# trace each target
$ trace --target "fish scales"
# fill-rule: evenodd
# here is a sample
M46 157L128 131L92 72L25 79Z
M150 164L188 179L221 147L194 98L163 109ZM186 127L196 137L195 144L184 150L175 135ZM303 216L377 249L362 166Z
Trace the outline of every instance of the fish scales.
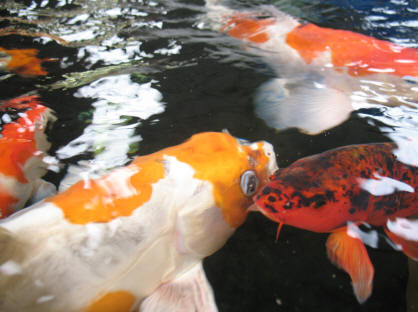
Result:
M319 232L329 232L343 225L348 221L364 221L374 225L383 225L389 216L409 216L417 211L416 201L417 197L417 168L398 161L393 152L397 145L390 143L379 143L342 147L298 160L288 167L280 170L271 177L271 182L256 196L257 204L261 207L265 206L273 214L278 212L277 205L283 206L283 214L279 217L284 223L289 224L286 211L301 208L310 208L314 210L328 209L331 214L340 214L344 216L331 225L313 225L310 229ZM373 195L362 187L366 181L378 181L380 177L387 177L409 185L414 188L414 192L397 190L390 194L377 196ZM295 226L302 223L303 215L295 221Z
M418 260L418 245L416 237L411 239L407 232L418 225L405 218L418 214L417 198L417 167L402 162L396 157L397 147L394 143L377 143L341 147L295 161L289 167L281 169L271 176L270 181L254 198L257 207L265 216L279 223L278 233L284 224L316 232L331 232L326 244L329 259L336 265L344 270L350 275L355 295L360 303L365 302L372 292L374 269L362 240L362 235L358 225L364 222L376 226L383 226L386 233L392 242L409 257Z

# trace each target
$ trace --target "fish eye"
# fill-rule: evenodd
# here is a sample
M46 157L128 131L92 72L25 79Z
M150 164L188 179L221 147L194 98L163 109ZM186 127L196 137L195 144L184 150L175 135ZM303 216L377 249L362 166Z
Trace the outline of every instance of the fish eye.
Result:
M258 179L254 171L250 170L244 172L241 176L241 181L240 183L241 189L246 196L250 196L255 194L258 184Z

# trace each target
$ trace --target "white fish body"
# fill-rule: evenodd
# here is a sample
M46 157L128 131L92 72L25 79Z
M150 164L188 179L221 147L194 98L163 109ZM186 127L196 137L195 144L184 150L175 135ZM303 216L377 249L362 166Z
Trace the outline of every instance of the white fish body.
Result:
M246 196L241 192L240 180L244 172L250 170L259 179L255 189L267 182L268 177L277 167L271 145L265 142L243 145L226 133L203 133L180 145L135 160L131 165L114 171L88 185L82 181L60 194L14 215L0 223L0 243L2 250L0 261L0 311L131 311L139 307L140 311L165 311L167 306L174 311L217 311L213 295L202 270L202 259L219 249L245 219L251 196ZM141 205L127 212L120 205L126 200L126 206L132 206L132 198L142 199L149 185L152 189L149 198ZM185 162L189 152L194 153L190 163ZM144 186L139 188L136 179L140 179Z

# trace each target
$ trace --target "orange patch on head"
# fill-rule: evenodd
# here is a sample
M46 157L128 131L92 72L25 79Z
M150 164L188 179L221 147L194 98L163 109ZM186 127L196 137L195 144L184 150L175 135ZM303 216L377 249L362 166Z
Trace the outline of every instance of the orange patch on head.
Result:
M324 28L311 24L306 24L295 28L286 36L286 43L297 51L304 61L309 64L322 53L328 51L331 55L331 60L334 67L344 67L348 69L348 73L353 76L360 76L369 75L378 72L386 72L393 75L402 76L409 75L414 76L418 76L418 49L402 47L387 41L380 40L364 35L349 31Z
M30 77L35 76L43 76L48 73L41 67L42 62L51 60L47 59L40 59L36 57L38 50L34 49L13 49L7 50L0 47L0 52L3 52L7 54L11 57L10 61L6 64L7 69L16 73L22 76Z
M128 291L113 291L115 292L110 292L103 296L99 299L93 303L86 309L83 311L88 312L128 312L132 311L132 309L136 301L136 297Z
M259 186L268 182L268 173L266 167L270 159L264 154L262 142L255 151L250 146L240 145L236 139L228 134L224 133L203 133L194 136L188 141L183 144L174 147L167 150L165 154L174 156L180 161L187 163L196 171L194 175L195 178L211 182L213 186L213 193L215 202L221 209L225 221L232 227L237 227L243 223L248 212L247 208L252 204L252 198L244 195L240 186L240 178L243 173L248 170L254 170L258 177L259 181Z
M228 22L222 29L222 32L226 30L229 35L235 38L248 40L257 43L263 43L269 40L269 36L267 32L267 27L271 25L275 22L273 18L263 19L257 19L249 17L241 16L237 15Z

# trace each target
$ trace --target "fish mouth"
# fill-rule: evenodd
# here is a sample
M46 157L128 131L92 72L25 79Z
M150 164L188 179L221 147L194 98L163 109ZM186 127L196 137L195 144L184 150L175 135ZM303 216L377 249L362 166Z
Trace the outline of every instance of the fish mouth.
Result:
M260 212L269 219L279 224L278 225L276 235L276 241L277 241L282 228L285 223L284 217L280 212L275 209L271 212L266 209L261 208L257 203L257 201L255 201L248 209L249 211L254 212Z

